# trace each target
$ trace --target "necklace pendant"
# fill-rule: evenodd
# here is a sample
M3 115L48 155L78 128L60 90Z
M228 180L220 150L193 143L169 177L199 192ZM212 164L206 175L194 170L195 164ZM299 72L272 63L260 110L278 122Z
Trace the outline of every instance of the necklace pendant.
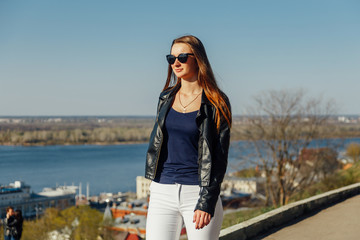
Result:
M183 113L186 113L186 108L183 108Z

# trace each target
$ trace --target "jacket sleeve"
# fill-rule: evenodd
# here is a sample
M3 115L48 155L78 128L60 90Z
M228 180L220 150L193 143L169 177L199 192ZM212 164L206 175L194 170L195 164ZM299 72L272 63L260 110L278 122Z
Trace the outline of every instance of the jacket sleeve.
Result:
M219 133L213 146L214 150L212 154L212 163L210 181L209 186L205 186L201 188L200 195L198 202L194 210L200 210L204 211L208 213L212 216L214 216L215 207L220 193L221 184L223 180L227 167L228 157L228 153L230 141L230 127L225 119L222 119L219 131ZM230 110L230 104L231 103L227 102L229 108Z
M17 225L18 223L17 219L14 218L13 220L9 222L8 220L7 225L9 227L13 227Z
M159 111L160 103L160 97L157 105L156 116L153 128L149 137L148 149L147 150L146 156L145 173L145 178L151 179L151 180L155 178L156 172L153 171L155 168L153 157L156 153L156 149L154 146L155 136L156 138L157 124Z

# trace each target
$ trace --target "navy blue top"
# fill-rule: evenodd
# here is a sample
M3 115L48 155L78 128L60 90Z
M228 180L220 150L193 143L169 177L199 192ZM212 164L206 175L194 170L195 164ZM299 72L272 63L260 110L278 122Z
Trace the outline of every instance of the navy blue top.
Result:
M167 144L164 144L165 149L164 156L165 161L163 162L162 169L160 169L160 176L156 179L159 183L168 184L172 184L176 183L190 185L199 185L198 176L198 149L199 131L196 122L197 111L186 113L181 113L171 108L165 120L165 124Z

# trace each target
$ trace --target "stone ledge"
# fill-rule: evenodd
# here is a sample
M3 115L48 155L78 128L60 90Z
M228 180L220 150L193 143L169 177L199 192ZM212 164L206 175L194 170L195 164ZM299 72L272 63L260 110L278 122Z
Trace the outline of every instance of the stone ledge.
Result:
M244 240L249 239L267 231L275 227L281 226L281 225L301 216L306 213L309 213L328 205L347 199L360 193L360 183L356 183L351 185L337 189L321 194L283 206L261 215L243 222L221 230L219 240Z

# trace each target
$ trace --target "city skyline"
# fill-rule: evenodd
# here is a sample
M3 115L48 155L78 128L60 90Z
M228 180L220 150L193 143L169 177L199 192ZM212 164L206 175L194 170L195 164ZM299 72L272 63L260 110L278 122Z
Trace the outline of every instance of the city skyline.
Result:
M179 2L155 1L122 2L118 1L49 1L41 0L26 2L4 0L0 2L0 107L0 116L103 116L154 116L159 94L165 82L167 67L165 56L169 51L172 39L185 34L193 34L203 41L220 87L229 97L234 115L245 115L247 106L251 105L251 98L263 91L287 89L304 89L308 96L322 96L325 100L334 99L339 106L339 114L360 114L360 97L358 93L360 70L360 32L356 30L360 28L360 2L354 0L340 1L232 1L185 1Z

